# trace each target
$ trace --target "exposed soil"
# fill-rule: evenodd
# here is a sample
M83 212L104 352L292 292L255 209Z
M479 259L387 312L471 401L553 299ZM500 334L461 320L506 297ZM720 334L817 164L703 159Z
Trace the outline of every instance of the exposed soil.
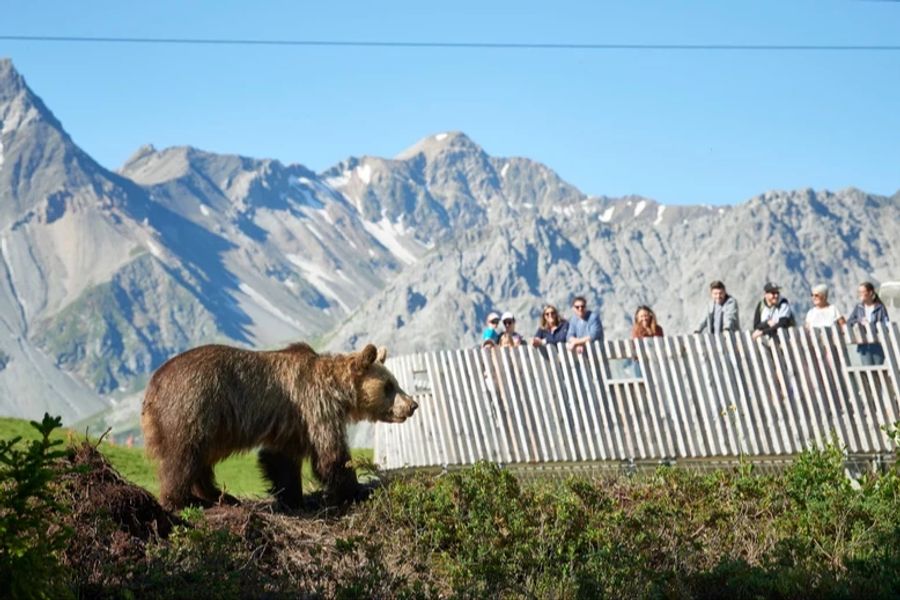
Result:
M220 505L205 510L189 522L163 509L152 494L124 479L93 445L87 442L69 450L57 494L70 509L60 524L74 532L61 560L73 570L80 598L109 598L123 595L185 597L204 592L202 577L231 577L236 582L227 595L234 597L336 597L391 597L422 577L418 570L385 543L390 535L354 504L338 508L321 508L321 495L312 494L305 498L304 510L289 513L276 511L272 501L246 501L237 506ZM179 540L171 537L180 525ZM184 533L190 531L199 533L196 539ZM207 590L212 594L219 580Z

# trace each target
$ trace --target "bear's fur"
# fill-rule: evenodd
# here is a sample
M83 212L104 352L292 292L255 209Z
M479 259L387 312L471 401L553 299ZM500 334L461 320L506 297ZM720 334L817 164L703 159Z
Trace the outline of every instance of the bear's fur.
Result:
M339 502L352 498L358 491L356 474L348 464L350 457L346 439L346 422L365 420L401 423L418 408L384 365L385 353L370 345L356 354L319 355L308 345L299 343L277 351L250 351L222 345L201 346L178 355L164 363L153 375L146 390L142 412L142 426L148 453L158 460L161 504L172 511L194 502L209 505L220 501L237 502L232 496L223 495L214 482L213 465L234 453L260 447L259 462L277 500L287 508L298 508L302 498L299 462L309 456L315 476L322 482L326 501Z

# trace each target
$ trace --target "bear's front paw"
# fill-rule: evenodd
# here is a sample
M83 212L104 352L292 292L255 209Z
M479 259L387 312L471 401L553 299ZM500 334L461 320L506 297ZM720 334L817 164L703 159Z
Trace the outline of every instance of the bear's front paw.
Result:
M375 486L374 484L361 484L363 485L358 485L353 498L353 502L362 502L368 500L374 492Z
M323 491L323 502L327 505L332 506L336 506L361 500L363 500L368 497L369 493L366 489L355 481L346 481L338 486L330 486Z
M237 506L241 505L241 501L234 496L230 494L223 492L218 498L218 505Z

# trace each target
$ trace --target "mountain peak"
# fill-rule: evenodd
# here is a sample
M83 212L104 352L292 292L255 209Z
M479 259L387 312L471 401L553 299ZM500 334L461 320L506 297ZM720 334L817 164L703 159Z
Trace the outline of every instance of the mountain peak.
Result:
M484 153L483 149L462 132L456 131L443 132L426 137L397 155L395 159L406 160L423 153L428 160L435 156L450 151L458 151L478 153Z
M157 153L157 150L153 144L146 144L141 146L126 160L124 168L131 164L139 161Z
M23 78L14 67L11 59L7 58L0 58L0 98L8 94L11 96L20 91L24 84Z
M26 123L36 121L44 121L53 128L62 131L62 126L40 99L30 90L24 78L15 68L10 58L0 58L0 124L4 133L23 127Z

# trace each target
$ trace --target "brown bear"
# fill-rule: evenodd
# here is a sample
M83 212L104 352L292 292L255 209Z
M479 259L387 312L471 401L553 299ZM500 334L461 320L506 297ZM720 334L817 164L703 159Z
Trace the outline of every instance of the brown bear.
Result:
M237 502L232 496L223 495L214 482L213 465L234 453L260 447L259 463L277 501L290 509L299 508L302 498L300 467L301 459L310 457L315 476L323 485L326 502L340 502L354 497L360 491L354 470L347 464L350 458L346 437L346 422L365 420L401 423L413 414L418 405L403 391L383 363L387 353L369 344L359 353L329 355L316 353L308 344L299 343L277 351L252 351L221 345L208 345L189 350L168 360L152 376L146 390L142 411L142 427L148 454L158 460L161 504L172 511L196 502L207 506L220 501Z

